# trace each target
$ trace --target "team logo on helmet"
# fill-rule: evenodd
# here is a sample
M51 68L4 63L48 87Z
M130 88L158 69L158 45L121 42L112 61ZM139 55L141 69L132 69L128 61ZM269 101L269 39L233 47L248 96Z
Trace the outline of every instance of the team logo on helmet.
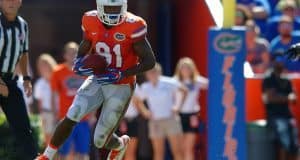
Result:
M126 39L124 38L126 38L124 34L120 33L118 33L118 32L114 34L114 38L118 41L122 41Z

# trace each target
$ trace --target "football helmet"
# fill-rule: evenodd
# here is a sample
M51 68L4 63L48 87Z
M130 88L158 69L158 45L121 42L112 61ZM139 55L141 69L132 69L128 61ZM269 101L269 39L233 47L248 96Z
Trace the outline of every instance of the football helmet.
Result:
M98 17L102 23L107 24L105 25L115 26L120 24L123 22L124 22L127 11L127 0L96 0L97 6ZM107 7L120 7L120 9L119 13L116 12L110 13L109 14L106 8Z

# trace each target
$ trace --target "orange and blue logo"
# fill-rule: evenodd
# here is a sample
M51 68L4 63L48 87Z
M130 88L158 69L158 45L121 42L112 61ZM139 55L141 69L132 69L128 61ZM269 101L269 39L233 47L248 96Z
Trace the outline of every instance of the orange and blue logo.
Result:
M224 54L232 54L240 52L241 48L242 41L242 37L239 35L234 34L225 32L220 34L216 37L215 38L213 43L215 48L219 53Z
M123 34L118 32L114 34L114 36L115 40L120 41L124 41L126 38L127 37Z
M243 71L243 65L245 61L246 52L245 41L245 30L239 29L224 29L212 28L209 33L209 71L209 78L208 107L208 160L246 160L246 140L245 103L245 89Z

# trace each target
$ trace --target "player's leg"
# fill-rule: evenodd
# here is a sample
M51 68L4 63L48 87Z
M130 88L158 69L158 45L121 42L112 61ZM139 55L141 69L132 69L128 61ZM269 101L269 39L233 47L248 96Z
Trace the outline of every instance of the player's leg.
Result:
M87 160L89 159L90 143L90 129L89 124L87 120L83 120L85 121L80 122L77 127L77 131L78 132L74 133L74 145L75 155L74 160Z
M167 136L168 140L170 144L171 149L174 159L175 160L181 160L183 159L182 144L181 146L182 140L182 129L181 125L180 118L176 116L173 117L164 121L164 128L166 128Z
M118 137L112 133L118 128L119 123L127 109L132 93L132 88L128 85L106 85L102 87L104 96L104 100L102 109L95 131L94 140L95 146L99 148L103 148L115 150L122 150L119 155L123 155L123 149L125 153L125 147L129 141L129 137L124 136Z
M103 101L103 96L101 88L101 87L95 80L94 82L92 78L88 78L82 85L79 89L75 98L73 101L73 103L69 109L67 115L57 126L50 143L49 145L46 149L44 153L44 155L50 159L52 159L54 156L57 150L64 142L69 136L70 135L72 131L74 126L87 114L98 108Z
M60 160L67 160L70 155L72 144L72 143L74 140L74 136L75 135L71 134L60 147L58 151L57 159L58 158Z

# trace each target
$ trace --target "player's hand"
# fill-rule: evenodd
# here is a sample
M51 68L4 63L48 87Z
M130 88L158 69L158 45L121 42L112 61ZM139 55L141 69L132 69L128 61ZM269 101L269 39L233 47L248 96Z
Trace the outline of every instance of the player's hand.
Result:
M114 69L107 69L108 73L102 74L97 75L95 76L98 83L104 85L112 84L116 82L117 82L123 78L122 76L122 72L120 70Z
M73 69L74 73L78 74L76 75L85 76L89 76L93 74L93 72L92 68L83 68L84 64L82 63L83 57L79 57L75 59Z
M4 82L1 82L0 87L0 95L5 96L3 97L8 97L9 92L8 88Z
M25 80L23 83L24 90L27 97L30 97L32 94L32 85L30 80Z
M300 43L299 43L292 45L285 53L289 59L296 61L297 60L300 58Z

